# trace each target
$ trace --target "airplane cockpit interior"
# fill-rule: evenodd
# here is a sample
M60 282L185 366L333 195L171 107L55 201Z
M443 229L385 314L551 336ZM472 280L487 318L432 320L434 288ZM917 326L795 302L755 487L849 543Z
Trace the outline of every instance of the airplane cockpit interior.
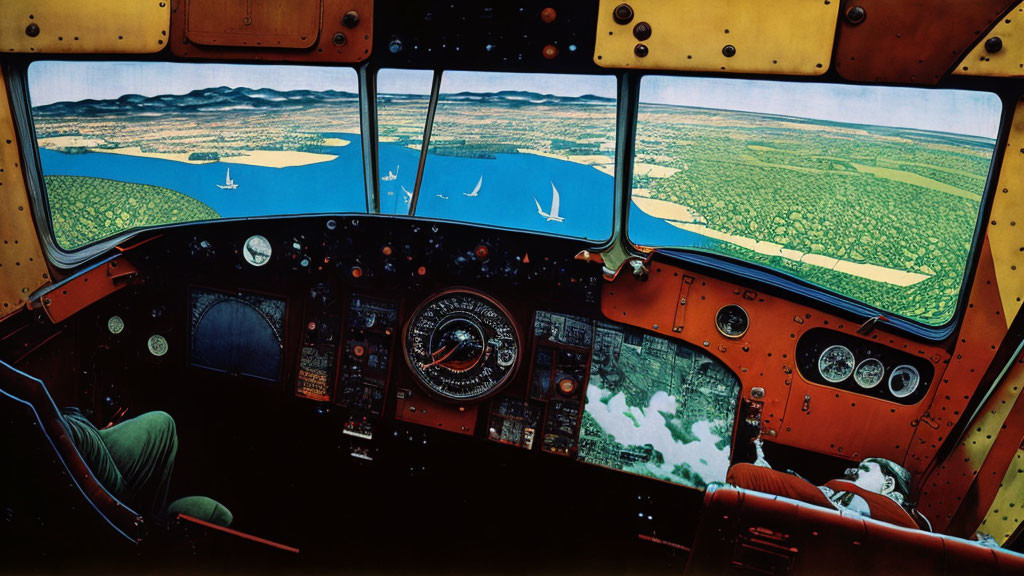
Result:
M840 574L1024 574L1024 176L1024 3L1019 0L165 0L0 0L0 557L0 572L186 572Z

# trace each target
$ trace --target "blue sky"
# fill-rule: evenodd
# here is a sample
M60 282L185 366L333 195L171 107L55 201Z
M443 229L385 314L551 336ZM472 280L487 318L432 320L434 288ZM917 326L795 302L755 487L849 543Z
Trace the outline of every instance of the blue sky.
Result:
M643 78L641 86L641 102L647 102L765 113L850 123L912 128L995 138L998 132L1002 104L996 94L973 91L766 81L719 78L661 77L652 76Z
M151 63L81 62L39 61L30 65L28 74L31 102L34 107L60 101L76 101L84 99L115 99L126 94L153 96L164 94L184 94L196 89L223 86L257 88L270 88L282 91L302 89L319 91L330 90L358 93L358 80L355 70L350 68L301 66Z
M642 80L641 101L646 102L767 113L841 122L921 129L996 138L1002 105L995 94L969 91L712 78L649 76ZM152 96L162 94L183 94L195 89L219 86L259 88L357 91L357 76L352 68L300 66L39 61L29 67L30 92L33 106L85 99L111 99L130 93ZM564 96L594 95L615 98L616 79L609 75L522 74L450 71L443 75L442 88L443 93L519 90ZM429 94L431 79L430 71L381 70L378 80L380 93Z

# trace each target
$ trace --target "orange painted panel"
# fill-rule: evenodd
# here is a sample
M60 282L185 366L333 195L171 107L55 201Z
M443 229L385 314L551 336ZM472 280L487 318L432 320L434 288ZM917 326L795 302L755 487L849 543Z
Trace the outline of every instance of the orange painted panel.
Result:
M133 264L123 257L117 256L77 275L73 276L54 286L40 296L42 307L50 320L55 323L63 321L93 303L127 286L129 280L137 276L138 270Z
M935 85L949 73L990 27L995 24L1018 0L857 0L845 3L841 13L834 63L836 71L845 79L861 82L887 82Z
M963 439L951 455L942 462L927 479L921 491L919 508L932 522L935 530L969 538L979 526L996 496L1007 467L1012 461L1024 436L1024 403L1019 400L1021 389L1024 385L1024 357L1020 357L972 422Z
M372 51L373 0L303 0L288 4L289 21L283 22L277 18L282 12L279 3L262 0L243 2L239 0L217 0L212 8L205 2L193 2L189 0L172 0L170 43L172 54L191 59L243 60L356 63L367 59ZM192 14L192 5L199 6L199 12Z
M739 376L745 398L755 386L765 388L762 433L779 443L846 458L880 456L901 461L914 431L913 425L930 401L928 396L919 404L907 406L806 382L797 371L795 354L797 341L809 329L823 327L854 336L860 324L785 299L758 292L655 260L649 264L649 278L645 282L624 274L603 288L602 311L607 318L691 343L717 357ZM885 333L881 327L865 339L926 359L936 366L937 375L949 355L940 347ZM726 304L738 304L749 313L749 329L741 338L731 339L718 332L714 316ZM802 411L804 395L811 393L810 410Z

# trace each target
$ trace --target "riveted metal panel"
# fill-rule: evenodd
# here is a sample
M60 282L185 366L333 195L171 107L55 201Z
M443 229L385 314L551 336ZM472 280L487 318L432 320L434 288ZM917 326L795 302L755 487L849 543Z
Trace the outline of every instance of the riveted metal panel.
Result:
M840 19L834 67L842 77L852 81L902 83L934 85L947 75L984 33L1015 4L1017 0L851 0L845 3Z
M1021 307L1024 296L1024 101L1019 101L1016 107L1004 156L989 221L988 228L994 267L1006 324L1008 328ZM1024 41L1023 33L1020 41Z
M1024 503L1022 499L1024 492L1024 449L1018 449L1004 476L994 500L980 526L978 531L992 536L1001 546L1006 544L1009 539L1024 522Z
M282 3L271 0L219 0L213 5L195 0L170 0L172 4L170 44L173 55L191 59L240 60L355 63L367 59L371 54L373 42L373 0L302 0L288 5L286 21L280 18Z
M966 55L953 72L955 75L1009 77L1024 77L1024 1L1016 6L987 34L980 38L972 50Z
M27 53L155 53L167 46L170 14L170 0L2 0L0 4L0 52Z
M1024 404L1017 406L1024 380L1024 356L1015 360L1012 367L972 421L967 433L952 453L925 480L920 494L919 509L931 522L936 531L946 532L949 527L954 535L968 536L976 529L998 490L998 480L1003 477L1012 454L1017 450L1024 431ZM994 477L993 469L999 473Z
M821 75L829 68L840 1L836 0L777 0L773 2L758 0L677 0L670 2L662 0L634 0L627 3L634 15L627 23L614 15L622 0L600 0L594 61L601 67L798 75Z
M30 205L21 166L18 141L15 131L5 84L0 69L0 319L22 308L28 300L30 295L39 288L51 282L31 214Z

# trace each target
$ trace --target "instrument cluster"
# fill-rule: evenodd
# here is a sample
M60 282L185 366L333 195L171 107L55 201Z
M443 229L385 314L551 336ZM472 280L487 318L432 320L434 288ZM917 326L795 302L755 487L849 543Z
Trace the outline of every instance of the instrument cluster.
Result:
M934 369L931 364L921 358L877 343L823 328L818 328L809 331L802 336L797 346L798 365L801 373L808 381L848 391L904 404L915 404L924 397L934 375Z

